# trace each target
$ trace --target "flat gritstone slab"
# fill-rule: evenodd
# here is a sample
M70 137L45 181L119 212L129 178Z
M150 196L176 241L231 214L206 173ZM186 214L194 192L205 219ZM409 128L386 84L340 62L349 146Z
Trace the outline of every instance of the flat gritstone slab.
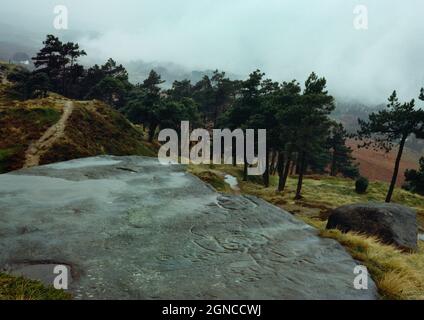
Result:
M187 174L182 166L162 166L154 158L106 156L79 160L24 170L0 176L0 269L16 274L22 274L48 282L52 279L51 274L56 264L64 264L71 272L70 290L76 299L375 299L377 295L374 283L370 280L368 290L355 290L353 284L355 276L353 270L357 264L336 241L317 237L317 231L296 219L290 214L255 197L224 195L218 193L194 176Z

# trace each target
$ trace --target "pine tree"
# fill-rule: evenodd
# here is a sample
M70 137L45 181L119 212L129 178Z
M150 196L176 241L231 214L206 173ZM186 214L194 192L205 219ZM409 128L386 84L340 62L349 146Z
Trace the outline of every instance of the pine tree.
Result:
M78 76L82 75L82 67L77 64L77 59L82 56L86 55L85 51L79 49L79 45L71 42L63 43L59 40L59 38L52 35L47 35L47 39L43 42L44 46L32 59L36 68L36 72L41 72L46 74L49 78L53 86L53 90L66 95L68 90L67 89L68 81L75 81Z
M354 159L352 156L352 150L346 143L349 136L347 132L341 123L333 123L330 132L330 134L327 140L327 147L331 152L331 156L330 175L335 176L340 173L344 175L343 176L351 178L357 178L359 175L359 171L356 165L353 163Z
M419 162L419 169L417 170L406 170L405 175L405 183L403 187L403 188L412 192L415 192L419 194L424 195L424 157L422 157Z
M396 91L389 97L389 103L386 109L369 115L368 121L359 120L360 129L357 136L364 142L360 147L368 147L373 146L387 152L391 151L396 144L399 145L392 178L385 202L391 202L393 193L397 180L400 165L406 141L410 135L415 134L417 137L424 133L424 110L415 108L415 99L405 103L399 103ZM422 89L421 96L424 94Z
M297 162L298 180L295 199L301 199L301 194L304 174L310 162L316 155L322 151L322 147L325 143L331 123L328 116L334 109L334 100L325 89L326 87L326 78L320 78L313 72L305 83L305 88L303 94L296 97L281 113L279 117L287 143L286 145L288 156L288 160L291 160L291 154L297 152ZM290 161L286 161L286 168L284 174L288 173L288 165L290 165Z

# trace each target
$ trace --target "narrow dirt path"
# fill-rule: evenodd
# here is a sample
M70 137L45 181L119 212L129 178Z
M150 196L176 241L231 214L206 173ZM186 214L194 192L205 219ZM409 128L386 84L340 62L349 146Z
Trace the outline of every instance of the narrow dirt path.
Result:
M74 105L72 101L65 101L64 104L63 114L57 123L50 127L39 140L31 144L27 150L25 154L25 162L23 166L25 168L33 167L38 166L40 161L41 155L43 155L59 138L63 136L66 126L67 121L74 109Z

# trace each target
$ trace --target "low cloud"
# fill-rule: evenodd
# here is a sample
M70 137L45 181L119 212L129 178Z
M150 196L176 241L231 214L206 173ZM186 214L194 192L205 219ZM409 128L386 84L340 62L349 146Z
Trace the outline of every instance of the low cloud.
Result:
M404 3L392 0L382 1L364 0L360 2L352 0L285 1L281 0L209 0L153 1L128 0L124 1L78 0L60 1L69 8L69 36L81 44L92 58L101 59L112 57L122 62L136 60L173 62L191 69L211 69L218 68L242 75L259 68L278 81L295 78L302 82L312 70L328 78L330 92L339 97L373 103L383 102L393 89L397 89L402 99L415 98L424 82L424 61L422 57L424 51L422 14L424 3L418 0L411 0ZM54 1L3 0L0 19L15 27L24 26L28 29L54 33L52 26ZM356 30L353 25L355 5L367 5L369 13L369 30Z

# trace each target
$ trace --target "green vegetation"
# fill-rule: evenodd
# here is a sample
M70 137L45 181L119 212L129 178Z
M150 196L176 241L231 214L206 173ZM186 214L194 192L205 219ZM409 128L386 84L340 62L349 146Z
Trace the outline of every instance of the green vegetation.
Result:
M155 145L146 143L144 133L141 129L132 125L122 114L99 101L95 101L90 103L74 102L75 108L69 119L65 131L65 136L58 140L41 158L41 164L45 164L73 159L105 154L120 156L130 155L151 156L156 156Z
M297 185L297 176L288 177L287 186L284 193L277 192L278 180L278 176L271 176L270 181L270 187L266 188L260 184L261 179L257 177L249 177L249 181L243 181L243 169L239 166L213 165L211 169L208 165L194 166L189 166L189 171L201 178L201 173L210 171L215 173L215 177L220 177L223 181L225 174L230 174L238 179L240 188L242 192L260 197L274 204L298 204L300 207L304 205L309 207L314 206L319 209L324 210L335 208L343 205L355 203L361 203L371 201L384 201L388 185L386 182L370 182L367 194L358 194L355 190L355 180L338 177L311 175L305 177L304 181L303 198L300 200L293 200ZM393 197L394 202L402 204L424 212L424 197L401 189L396 188ZM219 191L226 192L222 189L216 188Z
M0 173L6 172L6 168L9 162L9 159L18 151L14 148L9 148L7 149L0 149Z
M0 273L0 300L69 300L73 297L71 295L61 290L57 290L52 287L48 287L44 286L41 282L30 280L20 277L11 276L6 274Z
M41 164L46 164L61 161L104 154L119 155L130 155L155 156L157 147L154 143L147 143L145 134L140 128L133 125L120 113L99 101L86 102L74 102L74 111L68 120L64 135L48 150L41 156ZM62 97L52 96L42 99L9 102L9 107L0 107L0 173L6 172L22 168L25 158L25 153L31 142L39 140L46 130L55 124L61 118L64 102Z
M20 99L45 98L50 87L50 81L48 77L45 73L32 73L25 69L18 69L8 73L7 80L13 83L9 90L9 95L14 98Z
M355 191L359 194L365 194L367 191L369 185L369 181L367 178L363 177L360 177L356 180L355 185Z
M405 173L406 182L403 188L409 191L417 193L421 195L424 195L424 158L423 156L420 160L420 166L419 170L407 170Z
M126 116L134 123L140 124L149 128L149 142L153 142L157 129L179 129L181 125L181 120L189 121L193 124L198 124L200 117L198 111L198 107L193 99L185 97L179 99L165 98L161 97L161 90L159 85L163 83L160 76L155 71L151 71L149 76L142 84L138 85L129 92L127 99L128 101L124 109Z
M225 181L225 177L222 171L211 169L213 168L206 169L206 170L200 166L190 166L189 171L191 173L198 177L203 181L209 184L217 190L217 191L227 193L233 193L232 189L231 188Z
M58 121L61 115L61 110L58 103L50 99L30 100L23 102L18 102L10 103L10 107L6 107L0 108L0 173L2 173L21 168L24 159L25 153L31 141L35 141L39 139L47 129Z

